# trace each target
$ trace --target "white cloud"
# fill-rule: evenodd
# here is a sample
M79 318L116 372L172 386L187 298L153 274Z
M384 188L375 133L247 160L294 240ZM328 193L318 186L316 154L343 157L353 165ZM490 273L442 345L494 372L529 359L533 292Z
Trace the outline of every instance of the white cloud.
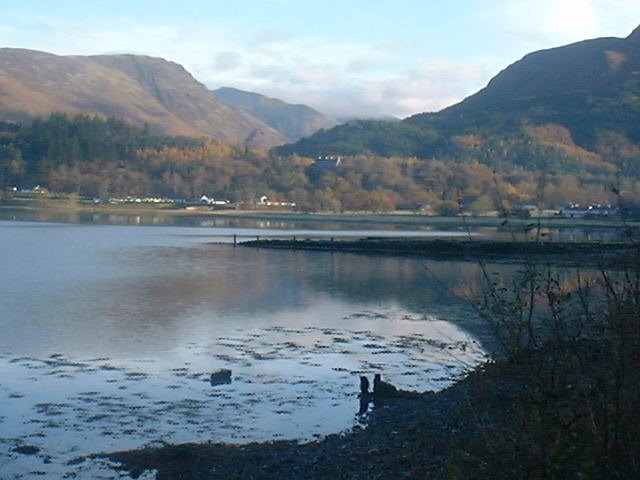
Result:
M601 36L627 36L640 21L640 2L633 0L523 0L516 2L507 0L501 2L483 21L494 21L497 28L501 29L527 49L544 48Z
M288 33L284 31L280 30L265 30L260 32L255 39L255 45L261 45L276 44L286 42L292 40L292 36Z
M533 39L537 37L543 41L569 41L575 38L587 38L597 33L598 25L597 10L591 1L585 0L564 0L560 1L548 0L537 1L511 2L505 7L505 12L507 23L511 28L515 27L514 34L519 35L529 36Z
M227 71L234 70L240 67L242 63L242 57L238 53L230 51L222 51L215 54L212 63L212 67L217 71Z
M437 110L457 102L485 84L488 78L487 73L481 69L467 64L439 59L426 59L415 68L408 70L401 75L395 75L383 78L356 75L351 70L350 65L331 64L313 65L308 63L276 67L272 70L267 69L261 73L270 75L269 79L256 85L248 78L239 88L258 90L262 93L296 103L306 103L328 114L341 117L346 116L362 116L366 117L391 115L403 117L420 112ZM291 89L294 84L297 88Z

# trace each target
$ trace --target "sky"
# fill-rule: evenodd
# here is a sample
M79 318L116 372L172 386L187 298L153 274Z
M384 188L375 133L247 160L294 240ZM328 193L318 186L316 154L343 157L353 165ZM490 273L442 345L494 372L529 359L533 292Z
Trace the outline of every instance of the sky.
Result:
M625 37L640 24L640 0L206 0L21 0L16 2L4 0L0 20L0 46L40 50L61 55L131 53L158 56L181 64L197 79L212 89L224 86L252 91L293 103L303 103L335 117L405 117L415 113L440 110L479 90L497 73L529 52L598 37Z

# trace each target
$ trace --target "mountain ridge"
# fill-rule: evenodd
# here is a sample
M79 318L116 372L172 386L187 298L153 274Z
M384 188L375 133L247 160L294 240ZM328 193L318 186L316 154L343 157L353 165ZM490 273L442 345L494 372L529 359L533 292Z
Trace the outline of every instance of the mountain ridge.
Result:
M27 123L34 118L56 112L84 113L120 117L138 125L147 124L153 133L192 136L210 136L230 143L241 144L254 148L266 148L285 143L285 138L279 133L258 120L230 108L215 99L208 89L179 64L156 57L126 54L120 55L64 56L26 49L2 48L0 54L0 119Z

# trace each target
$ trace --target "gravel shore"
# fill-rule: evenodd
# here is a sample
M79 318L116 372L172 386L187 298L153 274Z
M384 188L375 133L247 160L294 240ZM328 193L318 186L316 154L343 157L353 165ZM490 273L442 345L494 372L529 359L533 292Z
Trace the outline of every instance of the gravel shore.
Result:
M236 446L217 443L172 445L102 455L122 464L122 468L135 477L150 469L157 469L157 479L340 479L443 478L454 459L462 452L477 425L475 419L476 405L504 405L509 394L504 382L497 382L480 371L472 374L464 380L439 393L410 394L403 392L396 398L376 402L369 414L368 425L346 434L330 436L318 441L304 444L287 441Z

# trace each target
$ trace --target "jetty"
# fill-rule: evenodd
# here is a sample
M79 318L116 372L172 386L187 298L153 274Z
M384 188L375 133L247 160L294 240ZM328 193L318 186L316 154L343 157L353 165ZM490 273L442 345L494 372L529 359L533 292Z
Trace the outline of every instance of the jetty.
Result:
M239 246L253 248L334 252L419 257L440 260L449 260L490 261L516 263L528 261L561 265L628 265L630 260L640 255L640 244L633 242L573 242L547 241L541 242L463 238L435 239L372 237L358 239L294 238L283 239L264 238L240 242Z

